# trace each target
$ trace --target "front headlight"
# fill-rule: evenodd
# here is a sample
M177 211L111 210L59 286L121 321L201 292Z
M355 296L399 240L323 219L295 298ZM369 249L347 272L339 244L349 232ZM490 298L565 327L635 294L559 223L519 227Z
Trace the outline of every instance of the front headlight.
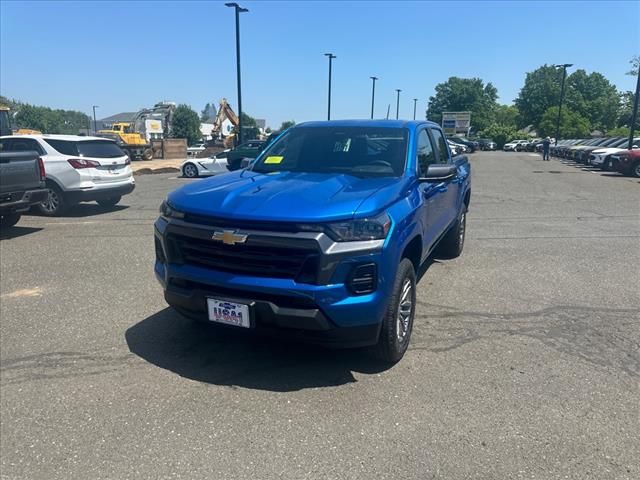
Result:
M165 200L162 203L159 209L161 215L167 218L176 218L181 219L185 217L184 213L176 210Z
M385 239L391 227L391 220L387 213L385 212L375 217L327 224L327 232L335 241L353 241L370 240Z

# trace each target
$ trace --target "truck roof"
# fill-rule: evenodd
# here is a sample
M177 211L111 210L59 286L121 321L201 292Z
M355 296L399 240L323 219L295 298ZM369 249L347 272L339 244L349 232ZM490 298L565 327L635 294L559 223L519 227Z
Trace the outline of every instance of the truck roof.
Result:
M361 127L384 128L405 128L414 129L420 125L427 125L440 127L436 123L424 120L416 120L412 121L402 120L378 120L364 119L360 120L354 119L352 120L312 121L301 123L294 126L293 128L298 127Z
M54 134L19 134L10 136L0 137L1 138L14 138L18 137L23 138L44 138L61 140L72 141L78 141L101 140L105 140L109 141L110 139L102 137L88 136L76 135Z

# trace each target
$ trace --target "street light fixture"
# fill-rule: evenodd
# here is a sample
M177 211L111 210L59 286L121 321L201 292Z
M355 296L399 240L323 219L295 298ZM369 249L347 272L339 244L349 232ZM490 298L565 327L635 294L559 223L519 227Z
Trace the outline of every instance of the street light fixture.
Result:
M399 119L399 100L401 89L396 89L397 94L396 119Z
M332 72L332 60L338 57L331 53L325 53L324 55L328 57L329 61L329 70L328 93L328 105L327 120L331 120L330 112L331 114L331 94Z
M413 120L417 119L416 118L416 113L417 103L418 99L416 98L413 99L414 103L413 116Z
M369 77L372 79L372 91L371 110L371 119L375 118L374 117L374 110L375 90L375 83L377 79L378 81L378 77L373 76Z
M97 128L96 113L96 108L99 108L99 106L95 105L92 106L93 111L94 127L94 134L98 133L97 132Z
M241 88L241 79L240 56L240 37L239 14L248 12L249 10L241 7L236 3L225 3L225 6L234 8L235 12L236 41L237 79L238 114L238 135L237 140L238 144L242 143L243 130L242 121L242 111Z
M563 68L563 74L562 79L558 113L556 129L555 140L555 145L557 145L559 139L560 131L560 126L562 105L563 101L565 84L566 76L566 69L574 65L572 64L560 64L556 65L552 65L552 67L559 68Z

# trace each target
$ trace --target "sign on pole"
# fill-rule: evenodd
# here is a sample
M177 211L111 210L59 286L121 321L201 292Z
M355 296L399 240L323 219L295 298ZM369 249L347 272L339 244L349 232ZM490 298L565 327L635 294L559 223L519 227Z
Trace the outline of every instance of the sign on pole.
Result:
M442 112L442 126L444 133L450 135L463 134L467 135L470 128L470 120L471 112Z

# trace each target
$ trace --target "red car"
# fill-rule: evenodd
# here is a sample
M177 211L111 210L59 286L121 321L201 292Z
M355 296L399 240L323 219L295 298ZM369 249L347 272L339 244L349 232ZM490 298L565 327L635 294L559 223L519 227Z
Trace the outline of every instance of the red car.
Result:
M640 178L640 149L634 149L632 150L626 150L611 157L617 171L623 174Z

